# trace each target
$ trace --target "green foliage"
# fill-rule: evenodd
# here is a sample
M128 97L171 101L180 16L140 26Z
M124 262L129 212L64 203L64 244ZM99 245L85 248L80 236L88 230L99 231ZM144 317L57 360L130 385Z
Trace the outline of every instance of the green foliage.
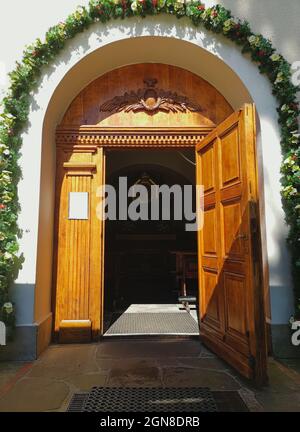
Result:
M48 65L66 45L67 41L86 29L93 23L100 22L104 23L112 19L136 16L156 15L160 13L172 14L179 18L187 16L196 27L200 25L233 41L240 46L243 53L248 53L257 64L261 73L268 77L272 85L272 91L279 101L278 118L281 129L281 137L283 158L282 169L282 199L286 215L286 220L290 227L288 242L292 256L292 269L295 285L295 295L296 315L300 317L300 171L299 128L297 119L300 113L296 98L299 88L291 83L291 67L281 54L276 53L271 41L258 34L252 33L248 22L234 18L229 10L220 5L206 9L201 1L193 0L189 2L182 0L91 0L88 7L79 7L64 21L48 29L43 42L39 39L25 49L21 63L17 63L14 71L10 73L10 87L7 95L2 102L2 111L0 123L0 303L0 319L13 326L15 318L13 307L9 301L9 288L22 265L23 258L18 251L18 238L22 235L16 222L19 209L17 187L21 174L18 162L22 143L21 133L28 120L30 93L35 87L44 65Z

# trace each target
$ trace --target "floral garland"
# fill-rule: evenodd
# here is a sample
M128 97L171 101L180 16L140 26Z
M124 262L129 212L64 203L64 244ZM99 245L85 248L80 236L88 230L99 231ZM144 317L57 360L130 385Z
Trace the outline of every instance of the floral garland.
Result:
M39 39L25 49L22 60L10 74L10 86L7 94L2 103L2 111L0 125L0 305L0 319L8 325L13 325L15 318L14 309L9 299L9 287L16 277L24 259L18 252L18 239L21 235L17 222L17 216L20 210L17 193L17 187L21 172L18 161L22 144L22 132L27 123L30 104L30 93L35 87L45 65L49 64L64 47L67 41L96 22L104 23L113 18L125 18L135 16L157 15L163 13L174 15L178 18L188 17L195 26L203 25L207 29L225 36L240 46L243 53L249 53L253 61L257 63L260 71L268 77L272 85L273 94L277 97L279 105L278 110L283 158L282 169L282 198L286 216L286 220L290 227L288 239L292 257L292 267L295 289L296 316L300 316L300 160L298 117L300 113L296 98L296 94L300 89L291 83L291 67L281 54L276 53L270 41L259 34L252 33L248 22L234 18L229 10L218 4L207 9L201 1L194 0L91 0L88 7L79 7L64 21L49 29L43 41Z

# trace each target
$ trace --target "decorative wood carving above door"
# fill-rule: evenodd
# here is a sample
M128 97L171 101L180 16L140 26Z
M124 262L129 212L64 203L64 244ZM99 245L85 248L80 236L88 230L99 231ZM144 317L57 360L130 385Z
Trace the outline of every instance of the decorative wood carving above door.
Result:
M170 130L176 128L213 128L230 115L234 111L223 96L211 85L200 77L186 70L174 66L151 63L145 63L125 66L111 71L93 81L73 100L58 129L78 130L82 127L97 127L102 129L147 128L162 128Z
M184 113L189 111L192 112L201 112L202 110L200 105L190 100L185 96L180 95L176 92L155 87L159 81L155 78L148 78L144 80L145 87L134 91L126 92L120 96L116 96L112 99L106 102L100 106L100 111L113 113L122 111L127 112L136 112L143 111L149 114L154 114L160 111L168 113L175 113L179 112Z
M103 128L99 126L83 126L79 128L66 128L62 127L56 129L56 146L62 148L67 152L95 152L97 147L116 148L150 148L154 147L159 148L194 148L196 144L212 131L214 127L184 128L113 128Z

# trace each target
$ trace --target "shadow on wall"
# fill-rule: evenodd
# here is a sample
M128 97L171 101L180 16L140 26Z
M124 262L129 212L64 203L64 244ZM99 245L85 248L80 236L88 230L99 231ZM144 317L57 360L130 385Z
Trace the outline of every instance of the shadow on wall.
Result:
M241 18L243 17L254 26L254 24L265 37L271 38L278 50L283 51L286 58L291 62L300 59L295 57L295 53L299 52L299 40L300 32L295 35L295 25L282 25L291 21L291 17L299 16L299 2L292 0L287 0L283 2L279 0L270 0L247 2L249 1L221 0L220 3L225 7L232 10L233 14ZM212 0L205 2L208 7L208 3L215 4L219 2Z
M274 197L272 194L272 188L269 186L267 199L268 205L272 212L268 214L269 218L265 221L269 228L268 249L269 260L268 263L271 277L269 283L270 284L271 310L272 324L282 324L285 320L288 325L289 318L293 313L294 309L293 305L294 301L293 297L292 290L287 290L287 286L292 286L291 267L291 258L287 247L286 240L288 233L288 228L286 225L286 230L279 229L277 221L283 219L277 206L273 203L278 201L278 197ZM266 185L270 183L268 173L264 172L264 176ZM270 224L272 228L270 236Z

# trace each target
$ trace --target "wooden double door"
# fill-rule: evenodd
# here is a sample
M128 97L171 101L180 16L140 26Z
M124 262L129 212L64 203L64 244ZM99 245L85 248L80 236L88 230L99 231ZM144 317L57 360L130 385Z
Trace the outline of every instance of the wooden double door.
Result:
M197 184L204 186L203 228L198 231L198 254L200 330L201 338L204 343L243 375L260 383L264 383L267 377L266 364L266 349L260 237L258 207L257 173L255 154L255 107L247 104L243 109L233 114L196 145L196 166ZM55 293L53 298L55 310L54 332L61 342L89 341L102 335L103 309L104 243L104 222L98 213L102 212L97 189L105 183L105 150L101 147L82 146L72 150L61 146L58 150L57 164L56 215ZM82 213L80 219L72 216L74 198Z

